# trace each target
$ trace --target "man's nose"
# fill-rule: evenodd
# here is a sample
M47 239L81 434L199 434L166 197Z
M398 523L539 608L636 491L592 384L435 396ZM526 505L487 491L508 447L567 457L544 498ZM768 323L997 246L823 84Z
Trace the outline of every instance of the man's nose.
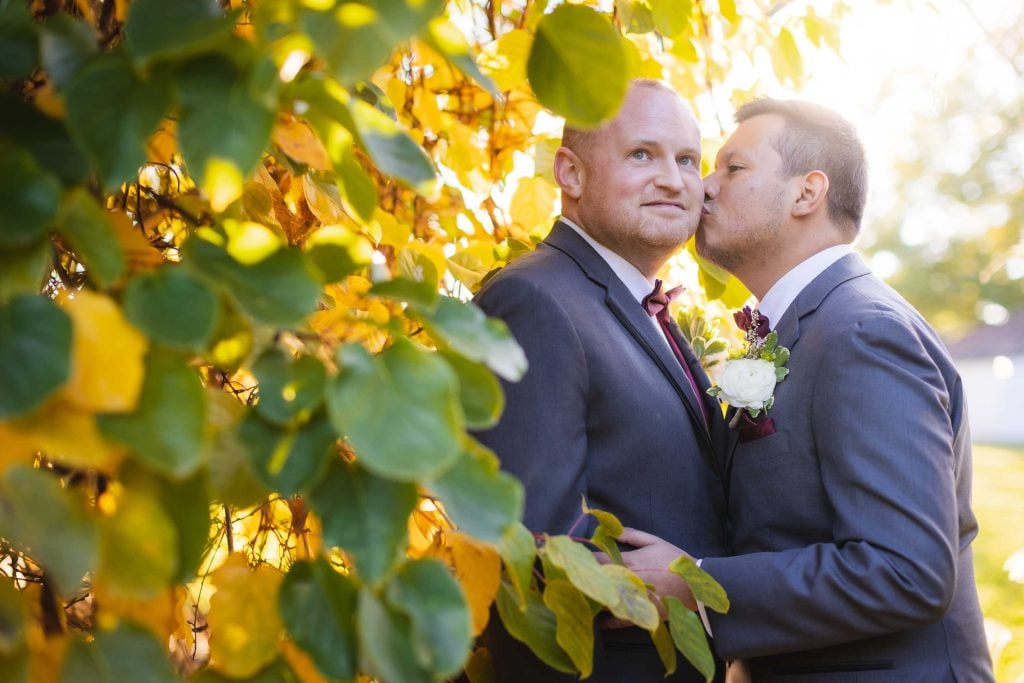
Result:
M655 185L676 193L681 192L684 186L683 172L674 161L673 162L664 164L661 168L655 179Z
M719 186L714 172L704 177L703 182L704 196L706 201L715 199L719 192Z

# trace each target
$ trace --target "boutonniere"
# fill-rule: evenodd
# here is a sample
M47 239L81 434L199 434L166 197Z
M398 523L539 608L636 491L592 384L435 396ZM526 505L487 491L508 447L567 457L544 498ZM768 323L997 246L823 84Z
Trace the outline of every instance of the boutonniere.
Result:
M786 367L790 355L788 349L778 344L778 334L774 331L769 331L769 320L757 311L746 307L733 315L736 323L745 333L744 341L738 348L731 350L717 385L708 389L707 394L718 397L737 410L729 426L740 430L740 441L750 441L775 432L774 423L767 415L767 411L773 406L775 386L785 378L789 371Z

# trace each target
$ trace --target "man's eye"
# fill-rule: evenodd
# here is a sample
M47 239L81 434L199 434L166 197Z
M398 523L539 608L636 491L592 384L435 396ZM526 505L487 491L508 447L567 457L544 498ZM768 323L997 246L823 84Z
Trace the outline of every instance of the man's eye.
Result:
M727 169L729 173L734 173L740 170L744 167L737 165L733 164L728 166Z
M679 158L678 163L684 166L691 166L696 163L693 157L689 156L684 156Z
M638 160L644 160L650 158L650 154L645 150L636 150L631 153L631 158Z

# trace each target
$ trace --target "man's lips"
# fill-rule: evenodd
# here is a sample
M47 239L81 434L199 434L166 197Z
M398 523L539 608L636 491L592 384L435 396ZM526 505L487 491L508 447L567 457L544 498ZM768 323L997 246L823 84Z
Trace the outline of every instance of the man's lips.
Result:
M687 208L682 202L666 201L645 202L642 206L659 208L660 207L677 209L685 212Z

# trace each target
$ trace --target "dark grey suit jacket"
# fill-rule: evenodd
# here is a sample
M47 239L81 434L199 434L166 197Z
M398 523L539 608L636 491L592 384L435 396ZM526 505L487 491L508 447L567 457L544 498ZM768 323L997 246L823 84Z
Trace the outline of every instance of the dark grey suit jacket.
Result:
M520 478L526 490L524 524L534 532L566 534L579 518L583 495L591 507L615 513L624 524L653 533L702 556L722 555L726 550L721 456L727 437L720 407L704 394L708 381L682 337L677 338L703 395L695 397L681 367L640 305L597 252L569 227L557 222L549 236L535 251L516 260L488 281L474 300L489 315L503 319L525 351L530 367L521 382L504 384L507 402L500 424L477 437L500 456L503 468ZM598 642L593 681L662 681L664 671L646 633L632 634L632 628L620 633L604 632ZM530 657L522 648L506 648L489 640L499 681L569 680L527 665ZM608 662L621 643L623 649L654 662L650 673L631 669L628 674L610 673L622 662ZM705 427L697 400L705 401L712 419L710 430ZM589 517L574 530L574 535L590 535L594 525ZM690 667L680 658L680 672Z
M776 326L781 344L791 349L790 375L777 386L772 416L778 432L752 442L735 444L725 462L736 558L705 558L702 566L724 585L733 603L729 615L710 615L717 651L727 658L749 658L755 681L985 682L993 680L975 585L970 544L979 529L971 509L971 449L961 380L937 335L908 303L873 275L859 257L848 254L821 274L799 295Z

